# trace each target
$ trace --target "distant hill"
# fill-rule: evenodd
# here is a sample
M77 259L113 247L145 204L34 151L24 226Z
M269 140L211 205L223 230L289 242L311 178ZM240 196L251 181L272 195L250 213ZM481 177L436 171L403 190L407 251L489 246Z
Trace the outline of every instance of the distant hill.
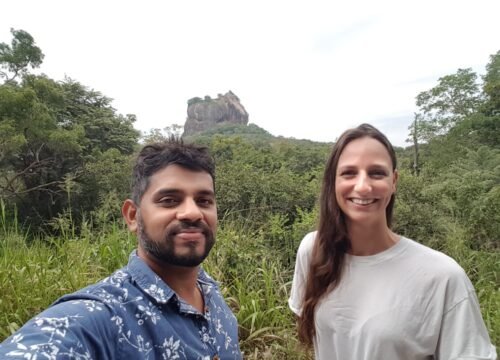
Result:
M240 102L240 99L232 92L230 91L223 95L219 94L217 98L213 99L208 95L203 99L196 97L188 100L187 117L184 127L184 132L183 136L189 136L209 130L217 126L227 124L247 126L249 117L248 113Z
M189 142L194 141L199 141L205 138L210 138L216 135L231 136L238 136L244 138L248 140L257 140L257 139L269 141L275 138L274 136L264 129L254 124L244 125L238 124L224 123L219 125L215 125L212 127L200 132L196 133L192 135L183 135L184 140Z
M330 147L333 143L329 142L320 142L311 140L290 138L279 136L274 136L266 130L252 123L247 125L227 124L217 125L204 131L188 136L183 135L183 139L187 142L209 143L213 137L217 136L230 137L239 137L250 143L269 143L285 142L290 144L308 146Z

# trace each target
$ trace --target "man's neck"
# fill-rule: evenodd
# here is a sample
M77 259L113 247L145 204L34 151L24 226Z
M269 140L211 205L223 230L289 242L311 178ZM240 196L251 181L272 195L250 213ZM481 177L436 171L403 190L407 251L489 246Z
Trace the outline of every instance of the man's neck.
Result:
M199 266L193 267L186 267L167 264L156 261L147 256L139 249L138 252L139 257L144 260L149 267L179 296L186 302L196 308L200 313L204 313L204 300L197 284L199 270Z
M174 292L186 302L196 308L200 313L204 314L204 301L203 296L198 286L197 282L199 270L199 266L195 267L188 267L170 266L160 268L159 272L153 269Z

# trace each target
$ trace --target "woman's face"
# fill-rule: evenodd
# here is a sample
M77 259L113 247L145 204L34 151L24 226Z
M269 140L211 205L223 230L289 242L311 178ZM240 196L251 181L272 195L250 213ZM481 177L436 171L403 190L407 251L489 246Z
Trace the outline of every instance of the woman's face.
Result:
M388 151L382 143L372 137L363 137L352 141L344 148L339 158L336 171L335 192L337 203L344 214L349 225L359 224L364 226L382 222L386 225L386 208L396 188L397 172L393 170L393 165Z

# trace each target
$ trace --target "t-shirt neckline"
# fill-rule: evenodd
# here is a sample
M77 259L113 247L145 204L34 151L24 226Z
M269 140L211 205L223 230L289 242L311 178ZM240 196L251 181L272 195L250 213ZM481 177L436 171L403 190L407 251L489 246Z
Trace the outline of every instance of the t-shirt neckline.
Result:
M346 254L347 258L349 264L354 265L371 265L380 263L388 260L398 255L403 252L406 248L408 244L408 239L400 235L398 242L392 246L387 249L383 251L373 255L363 256L359 256L348 254Z

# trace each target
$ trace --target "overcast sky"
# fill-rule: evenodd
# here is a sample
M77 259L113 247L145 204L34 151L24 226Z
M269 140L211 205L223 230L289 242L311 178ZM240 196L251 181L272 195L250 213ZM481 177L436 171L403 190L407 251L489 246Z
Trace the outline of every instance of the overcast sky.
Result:
M500 0L345 1L237 0L128 1L94 0L79 1L1 0L0 42L11 42L10 28L28 30L46 56L40 70L53 79L62 80L66 75L114 99L113 106L122 114L137 114L136 128L143 131L186 122L187 99L234 91L249 114L249 121L276 135L322 141L334 141L343 130L367 121L383 130L395 145L403 146L414 114L416 94L435 86L439 77L454 73L459 68L471 67L481 75L490 55L500 50Z

